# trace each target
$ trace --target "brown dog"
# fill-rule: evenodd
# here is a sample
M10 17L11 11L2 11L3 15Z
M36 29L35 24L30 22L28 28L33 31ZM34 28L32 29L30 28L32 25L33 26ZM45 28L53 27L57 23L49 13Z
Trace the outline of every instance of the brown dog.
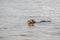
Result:
M29 19L28 22L29 27L30 26L34 26L34 23L36 23L33 19Z

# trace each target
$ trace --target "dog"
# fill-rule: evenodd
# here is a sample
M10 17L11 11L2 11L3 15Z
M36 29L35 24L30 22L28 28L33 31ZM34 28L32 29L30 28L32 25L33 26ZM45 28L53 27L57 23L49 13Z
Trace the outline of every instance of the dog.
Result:
M27 21L29 26L34 26L34 23L37 23L32 19L30 19Z

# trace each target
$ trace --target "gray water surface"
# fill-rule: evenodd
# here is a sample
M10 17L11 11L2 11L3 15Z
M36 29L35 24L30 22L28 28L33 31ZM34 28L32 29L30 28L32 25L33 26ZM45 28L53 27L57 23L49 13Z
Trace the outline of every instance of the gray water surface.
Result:
M16 19L16 18L18 18L18 17L12 17L12 20L9 19L7 19L7 21L6 20L3 22L3 20L0 21L1 22L1 25L0 25L0 40L60 40L60 24L59 23L53 23L51 22L51 23L47 22L46 23L36 23L35 26L29 26L27 25L27 20L28 19L26 15L25 17L21 17L21 18L19 17L19 20ZM1 18L4 19L5 17ZM11 22L11 21L13 21ZM10 17L9 17L10 18ZM15 19L16 19L16 20Z
M0 40L60 40L60 0L0 0ZM47 22L43 23L45 22L41 23L35 23L35 25L33 26L29 26L27 25L27 21L29 18L33 18L36 22L39 22L41 20L49 20L52 22Z

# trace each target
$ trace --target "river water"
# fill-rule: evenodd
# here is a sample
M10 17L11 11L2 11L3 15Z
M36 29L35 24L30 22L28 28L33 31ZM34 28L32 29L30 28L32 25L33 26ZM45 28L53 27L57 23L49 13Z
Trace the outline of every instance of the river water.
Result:
M59 12L60 8L60 4L59 6L60 3L60 0L0 0L0 40L60 40L60 10ZM36 22L39 22L41 20L50 20L51 22L36 23L35 22L34 26L29 26L27 25L27 21L29 18L33 18Z

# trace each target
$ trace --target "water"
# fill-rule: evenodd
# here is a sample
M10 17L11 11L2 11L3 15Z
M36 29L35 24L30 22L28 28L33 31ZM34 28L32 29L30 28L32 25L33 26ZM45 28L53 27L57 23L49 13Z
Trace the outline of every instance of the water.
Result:
M59 0L57 0L53 1L55 0L47 0L49 1L45 0L47 1L41 0L0 0L0 40L60 40L60 13L59 15L60 11L59 13L60 7L59 9L60 5L59 6L60 2ZM51 20L51 22L41 23L36 23L35 26L31 26L31 27L27 25L27 21L29 18L33 18L35 21L39 22L41 20Z
M4 23L2 19L1 21L0 30L0 40L59 40L60 38L60 24L58 23L51 23L53 22L49 23L50 22L42 23L36 23L35 26L29 27L31 26L26 25L28 24L26 23L28 18L27 17L26 15L25 17L21 17L20 19L20 16L18 20L17 18L19 17L12 17L12 20L8 20L7 18L7 22L5 19ZM6 17L1 18L4 19ZM9 16L9 18L10 18L10 17ZM15 20L15 18L16 18L16 19Z

